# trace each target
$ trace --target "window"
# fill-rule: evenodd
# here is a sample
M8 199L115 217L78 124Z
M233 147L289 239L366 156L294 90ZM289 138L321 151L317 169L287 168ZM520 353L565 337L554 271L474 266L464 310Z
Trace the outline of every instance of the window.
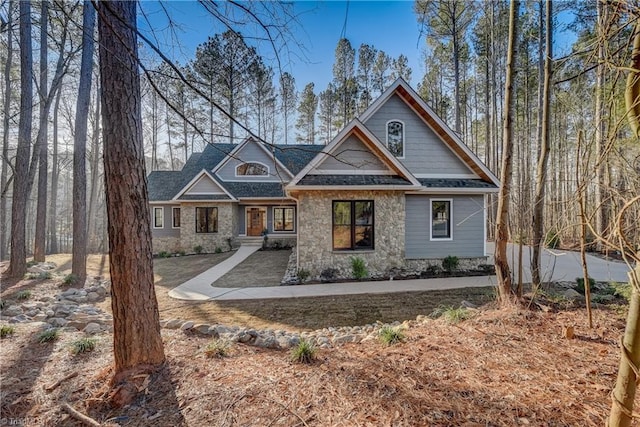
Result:
M238 165L236 168L236 176L267 176L269 172L269 167L261 163L255 162L248 162Z
M451 216L451 200L431 200L431 239L435 240L439 239L452 240Z
M281 207L283 208L276 207L273 211L273 231L294 231L294 207Z
M333 201L333 250L349 250L370 249L374 249L374 202L370 200L368 201Z
M398 121L389 121L387 124L387 146L390 152L396 157L403 158L404 156L404 127L402 122Z
M175 228L180 228L181 224L181 209L179 208L173 207L172 210L172 227Z
M163 225L164 219L164 208L162 207L154 207L153 210L154 215L153 224L153 228L162 228L165 226Z
M218 211L217 207L196 207L196 233L214 233L218 231Z

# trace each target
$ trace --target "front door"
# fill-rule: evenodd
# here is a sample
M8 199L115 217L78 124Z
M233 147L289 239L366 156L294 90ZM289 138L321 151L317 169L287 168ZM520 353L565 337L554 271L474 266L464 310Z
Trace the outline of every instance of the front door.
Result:
M265 227L264 221L265 217L265 213L264 209L258 208L251 208L247 210L247 236L260 236L262 233Z

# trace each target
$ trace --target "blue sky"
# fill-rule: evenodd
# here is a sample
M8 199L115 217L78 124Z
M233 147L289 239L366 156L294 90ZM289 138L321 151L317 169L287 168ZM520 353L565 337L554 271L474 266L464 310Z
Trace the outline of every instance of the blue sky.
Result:
M331 79L335 47L345 28L345 36L356 50L363 43L370 44L395 58L402 53L409 58L409 64L413 71L412 83L415 84L423 73L422 58L424 39L420 39L419 27L413 9L413 1L352 1L297 1L292 4L300 25L293 25L292 30L297 42L303 46L303 51L293 43L289 44L292 53L283 65L283 71L290 71L295 78L298 90L302 90L305 84L312 81L316 83L316 92L324 90ZM225 31L211 17L200 4L194 1L166 1L161 3L177 25L175 32L168 31L167 15L157 2L146 1L141 4L146 15L139 14L139 28L147 34L149 26L154 28L153 34L165 51L183 64L193 57L196 47L210 36ZM267 60L274 55L263 43L258 49Z

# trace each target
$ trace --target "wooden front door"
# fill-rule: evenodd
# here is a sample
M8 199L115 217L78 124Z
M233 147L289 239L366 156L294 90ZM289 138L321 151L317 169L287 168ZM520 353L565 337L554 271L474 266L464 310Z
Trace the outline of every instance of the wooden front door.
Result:
M259 208L250 208L247 212L247 236L260 236L265 228L264 219L265 211Z

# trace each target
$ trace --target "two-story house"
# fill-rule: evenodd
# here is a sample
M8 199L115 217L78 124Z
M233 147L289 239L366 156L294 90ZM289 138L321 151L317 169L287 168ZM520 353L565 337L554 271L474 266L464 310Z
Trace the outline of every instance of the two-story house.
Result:
M234 244L245 239L266 234L269 239L287 239L295 241L298 267L308 270L314 278L327 269L335 269L343 276L350 276L352 256L363 258L370 274L386 274L397 269L421 269L440 262L446 256L456 256L465 264L485 263L487 193L498 192L499 180L428 106L406 82L397 79L363 114L350 122L328 145L268 145L250 138L239 144L211 144L201 153L194 153L181 171L154 171L149 176L154 251L191 251L198 245L206 251L227 250Z

